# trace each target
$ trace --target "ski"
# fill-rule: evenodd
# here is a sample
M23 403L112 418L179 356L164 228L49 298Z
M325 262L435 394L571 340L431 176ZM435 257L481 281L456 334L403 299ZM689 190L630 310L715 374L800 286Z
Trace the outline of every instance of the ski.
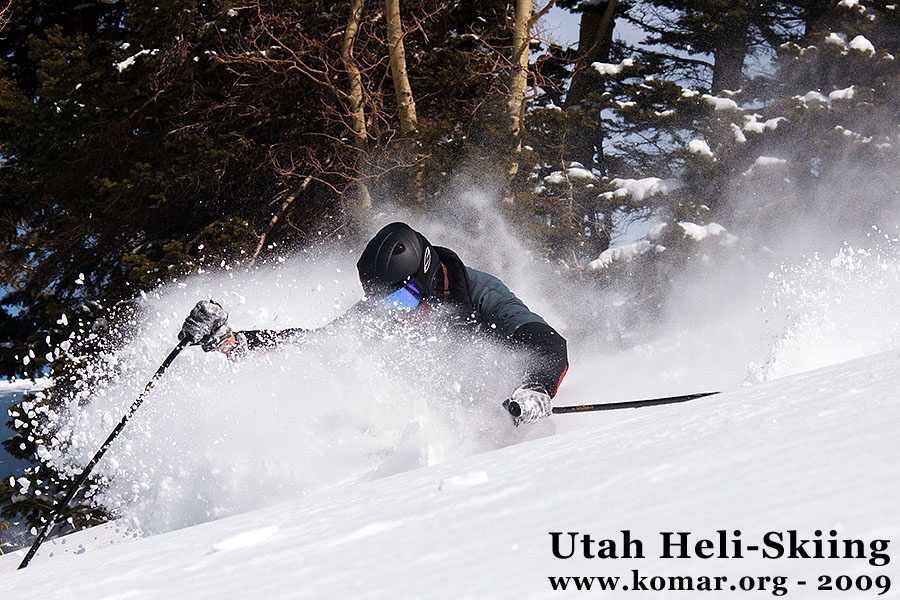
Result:
M564 414L586 412L594 412L643 407L679 403L701 398L720 393L721 392L705 392L691 394L649 399L619 402L552 407L553 414Z

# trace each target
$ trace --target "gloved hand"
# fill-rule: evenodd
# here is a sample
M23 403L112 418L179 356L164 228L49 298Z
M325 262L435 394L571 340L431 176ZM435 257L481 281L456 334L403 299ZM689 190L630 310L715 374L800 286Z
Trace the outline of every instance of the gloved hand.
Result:
M503 402L503 406L513 418L514 425L518 427L521 423L532 423L548 417L552 414L551 396L538 384L526 384L518 387L513 393L511 397Z
M199 344L205 352L218 350L226 353L234 347L234 335L227 323L228 314L220 304L213 300L198 302L187 317L178 336L180 340L190 338L195 346Z

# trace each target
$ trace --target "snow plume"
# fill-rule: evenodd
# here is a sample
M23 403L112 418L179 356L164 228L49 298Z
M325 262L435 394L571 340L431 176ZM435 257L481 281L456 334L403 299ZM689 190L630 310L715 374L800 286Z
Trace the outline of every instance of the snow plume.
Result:
M750 375L753 379L768 380L900 347L900 250L897 239L889 239L870 249L859 249L846 245L831 257L814 256L801 263L783 265L769 274L771 283L767 291L768 301L763 310L766 317L765 335L771 339L770 353L762 364L751 366Z
M699 255L673 276L661 319L654 324L647 313L636 331L641 335L626 337L615 347L596 336L576 344L571 358L573 365L569 380L559 396L569 403L613 401L716 390L731 390L900 347L900 244L896 238L877 240L875 234L867 240L805 257L796 254L800 247L776 246L777 250L755 246L760 241L738 237L727 246L710 247L711 256ZM568 421L558 420L558 430L627 416L591 414ZM629 306L608 305L603 310L629 312Z
M727 204L715 217L734 238L723 253L711 248L690 259L673 278L659 335L635 347L630 362L618 360L613 372L640 373L644 380L657 382L646 391L652 394L665 383L673 392L731 388L822 367L878 352L900 348L900 258L897 172L900 158L896 153L896 115L884 115L883 122L864 122L874 115L844 115L844 125L854 130L882 132L871 144L871 156L835 141L833 149L845 148L846 155L826 156L832 163L825 166L808 156L802 146L780 145L778 158L757 157L753 178L734 182Z
M437 321L385 328L381 321L355 320L298 344L233 360L192 347L179 356L95 470L105 480L94 499L153 534L307 494L314 494L515 443L533 437L631 417L631 413L562 416L536 427L512 428L498 405L515 384L519 354L463 332L445 331ZM569 340L571 370L555 401L559 405L607 402L737 387L899 346L900 263L891 252L890 239L876 252L872 236L853 240L842 250L834 231L795 211L777 236L748 219L726 229L679 224L682 233L729 253L726 259L701 254L670 275L670 293L656 322L626 295L618 295L543 260L502 218L494 192L461 188L444 214L428 216L389 209L372 221L366 236L393 220L407 221L437 245L453 248L467 265L496 274ZM87 462L172 346L183 319L197 300L215 298L225 306L235 329L318 327L341 315L362 296L354 266L361 247L336 243L316 251L301 252L250 271L191 277L146 296L130 342L91 367L109 375L106 382L81 391L66 410L51 416L57 437L41 454L74 472Z
M547 430L511 428L499 405L516 383L517 354L464 332L447 332L436 321L387 327L385 321L358 319L298 344L234 360L193 347L184 350L162 378L94 472L105 481L94 498L100 505L131 519L146 532L160 532L243 511L277 500L383 476L544 434ZM134 332L134 340L90 367L109 375L104 383L82 390L60 414L50 415L48 425L57 431L50 445L39 450L42 456L70 473L77 472L92 456L173 345L182 321L196 301L215 297L225 306L235 329L317 327L339 315L362 296L354 267L358 249L331 248L319 255L306 254L250 272L197 276L147 295Z

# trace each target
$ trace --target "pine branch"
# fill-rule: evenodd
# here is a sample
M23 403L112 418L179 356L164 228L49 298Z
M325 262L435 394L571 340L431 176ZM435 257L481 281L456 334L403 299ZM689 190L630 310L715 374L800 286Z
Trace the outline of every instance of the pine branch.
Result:
M701 59L697 59L686 57L681 57L653 51L636 47L631 47L632 50L647 56L680 63L697 65L712 69L714 67L713 63Z

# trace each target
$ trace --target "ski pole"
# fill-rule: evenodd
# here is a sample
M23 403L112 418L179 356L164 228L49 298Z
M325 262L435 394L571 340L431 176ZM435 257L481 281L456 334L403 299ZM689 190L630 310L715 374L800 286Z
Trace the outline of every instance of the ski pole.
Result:
M613 410L669 404L684 402L720 393L718 392L706 392L676 396L630 401L569 406L553 407L552 414L563 414L583 412L592 412Z
M167 369L181 351L194 341L189 337L184 337L169 354L146 385L138 397L134 400L125 414L100 448L83 470L73 482L64 498L54 507L48 520L45 524L18 568L22 569L27 567L48 534L61 516L64 510L76 495L80 487L85 483L94 467L99 461L114 440L124 428L128 421L157 381Z

